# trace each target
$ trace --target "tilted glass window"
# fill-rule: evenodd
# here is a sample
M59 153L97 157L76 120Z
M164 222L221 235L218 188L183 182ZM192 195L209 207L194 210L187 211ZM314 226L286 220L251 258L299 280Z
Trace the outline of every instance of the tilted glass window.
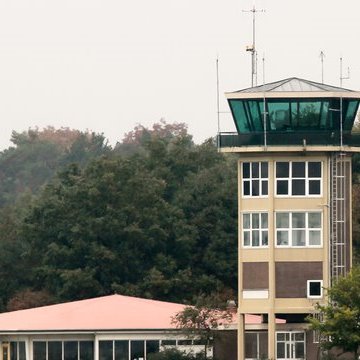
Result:
M268 196L268 162L243 162L242 165L242 193L244 197L253 197Z
M322 163L318 161L292 161L288 162L276 162L276 169L275 173L276 179L275 184L275 192L277 196L320 196L322 193Z
M242 224L243 236L243 247L264 247L268 246L268 214L264 212L262 213L243 213L242 220L243 220Z
M276 212L276 245L279 247L322 247L322 216L321 212Z

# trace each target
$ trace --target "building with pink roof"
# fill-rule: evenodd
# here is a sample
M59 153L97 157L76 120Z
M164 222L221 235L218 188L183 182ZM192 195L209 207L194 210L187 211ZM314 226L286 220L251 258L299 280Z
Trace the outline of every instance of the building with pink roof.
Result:
M90 299L10 312L0 314L0 339L2 356L1 360L146 360L148 353L160 351L169 347L176 347L181 350L198 352L204 350L204 345L196 339L191 340L172 323L172 318L186 307L186 305L119 295L112 295ZM236 315L233 321L225 324L220 331L223 335L223 340L208 351L210 356L217 351L217 357L229 360L236 359ZM246 319L247 326L253 331L260 330L263 326L261 316L248 315ZM222 349L226 347L226 355Z

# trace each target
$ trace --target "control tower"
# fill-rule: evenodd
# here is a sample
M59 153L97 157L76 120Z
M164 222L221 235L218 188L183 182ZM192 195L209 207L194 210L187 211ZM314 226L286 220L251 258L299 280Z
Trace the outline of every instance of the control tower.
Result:
M351 157L353 152L360 152L360 135L351 132L359 106L360 92L313 82L297 78L291 78L226 94L237 132L219 134L218 142L221 152L238 153L239 262L239 360L264 357L271 359L316 359L316 340L306 324L305 318L314 311L315 302L325 302L324 292L338 277L346 274L350 270L352 257L351 198ZM256 333L244 328L244 314L262 314L263 324L261 330Z

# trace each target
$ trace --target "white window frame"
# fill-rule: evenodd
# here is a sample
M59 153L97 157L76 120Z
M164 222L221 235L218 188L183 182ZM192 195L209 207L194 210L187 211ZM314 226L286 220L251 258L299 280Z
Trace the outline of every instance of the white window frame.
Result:
M241 190L241 193L243 198L267 198L269 193L269 162L267 161L245 161L241 163L242 192ZM252 195L252 189L253 181L259 181L259 195ZM254 163L258 163L259 165L259 176L257 177L253 177L252 174L252 164ZM243 168L244 164L249 164L250 168L249 170L250 172L250 177L248 178L244 178L244 173ZM262 177L261 163L266 163L267 165L267 177ZM245 182L249 182L250 195L245 195L244 193L245 185L244 187ZM263 180L267 182L267 194L263 194L262 191L262 184Z
M269 216L268 212L264 211L254 212L256 211L253 212L243 212L241 218L242 223L241 221L242 227L241 225L242 233L242 247L245 248L249 249L268 248L269 246ZM259 245L257 246L252 245L253 243L253 236L252 238L253 231L255 231L258 230L259 232ZM259 228L253 228L253 215L256 215L256 213L259 217ZM249 214L250 218L250 227L245 229L244 226L244 216ZM267 216L267 227L262 227L262 223L261 218L262 218L262 214L266 214ZM245 233L249 233L250 241L250 245L245 245ZM265 232L266 230L267 236L267 244L263 246L263 232Z
M276 355L277 357L277 353L278 343L285 343L285 352L287 352L286 349L290 349L290 354L285 354L286 358L280 358L276 357L276 359L283 360L293 359L294 360L302 360L307 357L306 356L306 333L303 331L277 331L276 334ZM304 345L304 358L296 358L295 355L295 344L298 343L303 343ZM304 335L304 340L302 341L293 340L292 337L293 334L300 334L300 333ZM279 341L278 340L278 334L288 334L289 336L289 340Z
M323 298L323 280L307 280L307 298L312 299L319 299ZM320 295L311 295L310 292L310 284L315 282L318 283L320 283Z
M319 160L320 161L303 161L294 160L290 161L276 161L274 165L274 179L275 177L274 186L274 191L275 197L285 198L286 197L291 197L300 198L309 197L314 198L322 197L323 191L323 162ZM292 195L292 180L305 180L305 195ZM321 164L321 177L308 177L308 164L314 162ZM292 177L292 163L305 163L305 177ZM289 163L289 177L277 177L277 163ZM309 181L314 180L320 181L320 194L309 194ZM277 194L277 180L283 181L287 181L288 185L288 194Z
M297 248L301 249L306 248L323 248L323 215L322 211L308 210L307 211L301 210L296 211L292 210L290 211L284 210L275 212L275 248ZM305 228L298 228L292 227L292 213L305 213ZM293 241L292 232L294 230L305 230L305 246L293 245ZM277 228L277 218L278 214L284 214L282 213L289 214L289 226L286 228ZM309 228L309 216L314 213L320 214L320 228ZM318 231L320 234L320 244L314 245L309 245L309 237L310 231ZM278 231L283 231L283 232L287 231L288 235L288 244L282 245L278 243Z

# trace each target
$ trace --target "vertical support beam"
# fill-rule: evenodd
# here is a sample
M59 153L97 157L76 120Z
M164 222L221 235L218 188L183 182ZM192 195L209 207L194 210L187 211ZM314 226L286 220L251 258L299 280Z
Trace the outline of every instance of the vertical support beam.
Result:
M99 341L98 337L95 332L94 341L94 360L99 360Z
M274 313L271 309L268 314L268 359L276 359L276 355L275 350L276 346L275 345L275 336L276 328L275 315Z
M238 360L245 360L245 340L244 342L245 336L245 314L243 314L239 313L238 317Z

